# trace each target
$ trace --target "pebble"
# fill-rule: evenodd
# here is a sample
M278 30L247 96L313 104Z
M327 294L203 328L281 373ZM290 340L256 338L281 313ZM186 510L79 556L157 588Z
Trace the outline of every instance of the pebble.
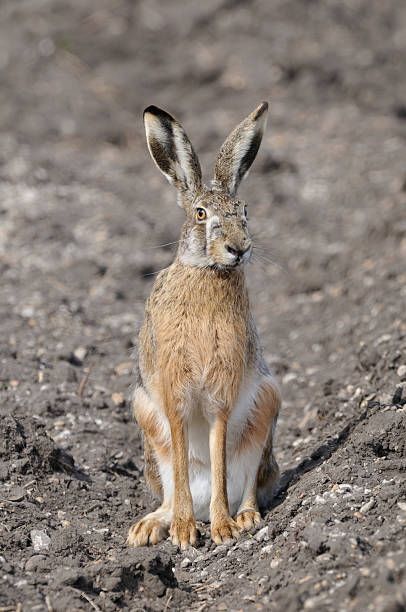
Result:
M269 540L269 533L268 526L266 526L258 531L254 536L254 537L258 542L267 541Z
M365 514L366 514L374 507L375 503L374 497L373 499L372 497L369 501L362 505L360 509L360 513Z
M33 571L37 568L41 561L45 559L47 557L46 556L42 554L37 554L39 555L34 555L28 559L25 565L25 570L28 571Z
M238 544L238 548L242 550L249 550L254 544L254 540L252 539L248 539L250 540L245 540L241 542Z
M181 562L180 566L182 567L180 568L185 568L192 564L191 563L193 562L187 557L185 557Z
M122 395L122 394L116 392L112 394L111 398L113 402L116 406L124 406L125 404L125 400Z
M48 550L51 540L49 536L43 531L37 530L31 530L30 535L33 546L35 551L38 552L45 550Z
M195 560L197 557L201 556L201 554L198 549L197 549L193 547L189 547L186 551L183 551L186 553L185 556L187 555L191 560Z
M279 564L279 560L275 559L273 559L270 564L271 568L276 568Z
M406 513L406 502L398 502L397 504L400 510Z
M15 486L10 489L8 496L8 501L18 502L22 501L25 498L26 492L23 488L18 486Z
M401 378L406 377L406 365L402 365L398 367L397 371L397 375Z
M128 374L132 372L134 368L134 362L124 362L119 364L114 368L115 372L118 376L120 376Z
M304 609L306 610L315 608L317 604L317 599L315 598L308 598L304 603Z
M270 554L272 550L273 547L272 544L269 544L265 546L260 550L261 554Z
M75 349L74 348L73 354L76 360L81 363L83 362L87 354L87 350L85 347L81 346L80 346Z

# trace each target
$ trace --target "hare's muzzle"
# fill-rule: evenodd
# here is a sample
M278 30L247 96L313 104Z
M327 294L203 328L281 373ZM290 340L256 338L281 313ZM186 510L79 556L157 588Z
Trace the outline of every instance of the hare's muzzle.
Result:
M239 245L239 246L224 244L227 254L233 258L233 261L229 263L232 265L237 265L249 259L250 251L251 251L252 243L249 241L248 245L245 241L243 246Z

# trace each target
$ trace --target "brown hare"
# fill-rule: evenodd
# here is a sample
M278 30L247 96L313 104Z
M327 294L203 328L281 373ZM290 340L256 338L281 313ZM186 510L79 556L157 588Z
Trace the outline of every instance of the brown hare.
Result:
M198 540L195 519L211 522L211 534L216 545L238 536L240 531L250 529L260 523L259 506L270 498L279 473L272 446L280 402L278 387L264 360L250 309L244 275L244 264L251 258L252 242L247 229L247 205L236 197L237 188L253 162L259 148L265 127L268 104L263 102L233 130L224 143L217 157L211 189L204 185L198 158L182 126L168 113L154 106L147 107L144 114L147 143L153 160L164 175L178 190L179 202L187 213L176 258L170 267L159 273L146 305L145 318L139 337L139 376L133 398L135 417L143 432L145 457L145 476L152 490L162 500L162 505L130 528L127 542L134 546L155 544L170 534L173 543L184 548Z

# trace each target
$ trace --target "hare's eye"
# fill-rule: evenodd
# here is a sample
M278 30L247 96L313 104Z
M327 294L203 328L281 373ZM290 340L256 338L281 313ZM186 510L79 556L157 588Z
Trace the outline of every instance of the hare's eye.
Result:
M207 215L205 209L201 208L197 208L196 213L197 219L200 221L205 220Z
M247 218L248 212L247 206L245 204L243 211L244 216Z

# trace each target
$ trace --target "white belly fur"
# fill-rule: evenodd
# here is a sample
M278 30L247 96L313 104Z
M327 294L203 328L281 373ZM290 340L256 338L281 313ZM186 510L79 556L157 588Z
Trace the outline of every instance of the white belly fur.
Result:
M262 448L258 448L252 445L242 453L236 453L236 448L249 418L254 416L255 406L254 401L260 386L267 379L268 383L276 387L276 383L272 376L258 378L245 387L241 394L228 422L227 437L227 487L230 512L232 516L237 513L247 487L255 479L262 453ZM206 417L202 409L197 409L190 414L188 420L189 462L189 479L195 518L202 521L210 521L211 479L209 441L209 417ZM160 462L159 467L162 482L166 495L169 499L173 497L173 482L172 465ZM169 423L164 427L169 435ZM164 414L159 409L161 420Z

